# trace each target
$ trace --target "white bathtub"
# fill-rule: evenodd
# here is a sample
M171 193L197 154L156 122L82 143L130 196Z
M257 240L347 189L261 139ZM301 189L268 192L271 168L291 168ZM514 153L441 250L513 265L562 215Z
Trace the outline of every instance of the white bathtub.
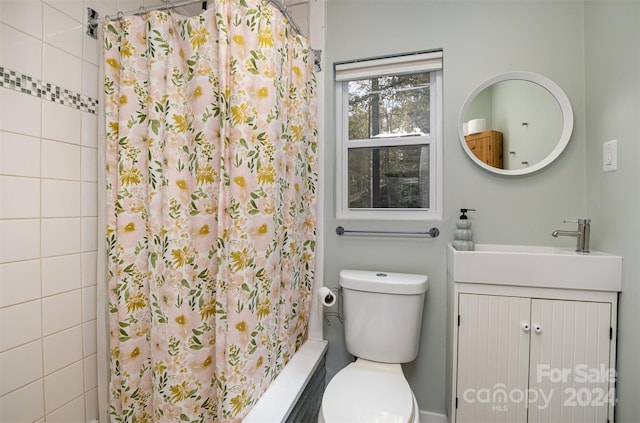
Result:
M243 423L271 423L284 422L293 408L324 355L328 345L328 341L321 341L307 340L300 348L285 367L267 389L243 421Z

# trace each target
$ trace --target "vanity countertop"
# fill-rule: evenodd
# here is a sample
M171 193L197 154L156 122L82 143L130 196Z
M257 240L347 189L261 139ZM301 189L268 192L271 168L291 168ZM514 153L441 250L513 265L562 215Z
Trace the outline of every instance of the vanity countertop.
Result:
M622 257L601 252L579 253L571 249L542 246L532 246L476 244L474 251L457 251L450 243L447 247L447 270L455 282L570 289L621 292Z

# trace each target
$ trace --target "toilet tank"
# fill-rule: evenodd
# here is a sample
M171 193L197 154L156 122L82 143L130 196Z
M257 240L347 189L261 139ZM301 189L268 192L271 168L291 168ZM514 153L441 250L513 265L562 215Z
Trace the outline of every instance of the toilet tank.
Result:
M356 357L378 362L391 363L404 363L412 361L418 356L424 297L428 287L428 279L427 275L351 270L341 270L339 283L342 288L345 337L347 351Z

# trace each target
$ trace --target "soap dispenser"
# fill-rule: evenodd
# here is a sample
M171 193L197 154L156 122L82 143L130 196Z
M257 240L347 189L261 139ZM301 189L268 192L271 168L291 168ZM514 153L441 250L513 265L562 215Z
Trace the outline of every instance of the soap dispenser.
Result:
M464 208L460 210L461 214L457 223L456 224L456 229L454 232L454 240L452 245L456 250L465 251L474 251L474 244L472 240L471 222L467 217L466 213L470 211L475 211L475 209L470 209Z

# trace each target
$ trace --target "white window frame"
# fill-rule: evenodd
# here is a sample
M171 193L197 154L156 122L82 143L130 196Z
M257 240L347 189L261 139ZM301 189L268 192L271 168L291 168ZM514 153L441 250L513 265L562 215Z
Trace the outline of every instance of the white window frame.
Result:
M398 220L433 220L442 219L443 211L443 138L442 134L443 122L442 77L442 51L435 51L345 63L335 64L336 98L336 145L337 153L336 198L336 218L341 219ZM430 176L429 187L429 208L413 209L385 208L349 208L348 197L348 152L350 148L382 147L395 146L386 138L363 140L348 140L348 81L391 75L425 72L431 72L430 103L430 134L426 136L410 137L402 137L401 145L429 145L430 154L429 159Z

